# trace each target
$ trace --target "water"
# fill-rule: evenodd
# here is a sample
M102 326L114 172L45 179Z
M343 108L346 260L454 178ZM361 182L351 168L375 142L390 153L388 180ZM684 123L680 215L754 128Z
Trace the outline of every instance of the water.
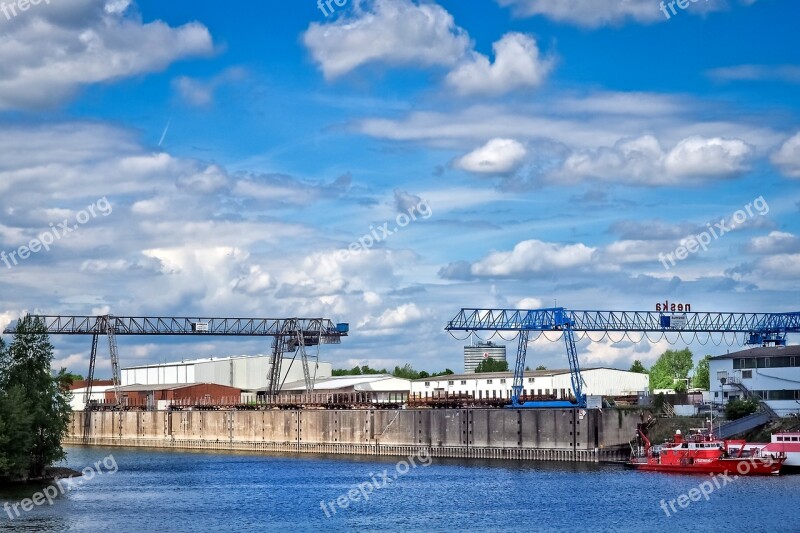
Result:
M800 532L800 476L735 479L727 484L721 479L709 497L680 508L676 499L710 478L637 472L614 466L550 463L523 463L415 458L416 468L395 458L302 456L196 452L92 447L69 447L66 465L81 470L88 466L104 473L81 479L81 486L55 499L53 505L44 504L11 520L4 511L0 517L0 531L50 532L115 531L126 532L159 531L448 531L494 532L499 531L697 531ZM14 503L32 496L41 486L0 487L0 501ZM383 483L383 471L394 482L350 503L347 493L360 483ZM343 510L334 502L339 496L349 506ZM330 502L327 517L319 502ZM668 500L675 499L676 514L670 510ZM663 498L671 517L659 506Z

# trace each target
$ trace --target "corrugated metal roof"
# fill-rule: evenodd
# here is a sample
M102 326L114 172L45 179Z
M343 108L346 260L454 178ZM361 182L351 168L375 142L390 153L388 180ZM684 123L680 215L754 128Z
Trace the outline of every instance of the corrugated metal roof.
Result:
M211 356L204 358L192 359L163 363L157 363L144 365L125 367L121 370L131 370L151 368L156 368L173 366L205 363L214 362L220 362L243 359L257 359L270 358L270 355L258 354L260 355L243 355L235 356L215 357ZM292 361L292 358L285 358L284 356L283 361ZM325 363L325 361L320 361L320 363Z
M335 376L329 378L317 379L314 384L315 390L325 390L342 389L392 379L404 379L387 374L377 374L375 375ZM281 391L300 390L305 390L305 380L301 380L285 384L282 388Z
M765 347L757 347L738 351L733 353L712 357L711 360L721 360L737 358L746 358L772 356L793 356L800 355L800 345L791 345L789 346Z
M415 382L452 380L475 379L513 378L513 371L507 371L505 372L471 373L443 375L416 379ZM562 375L571 373L569 369L556 369L552 370L536 370L524 372L524 377L538 377ZM587 372L597 370L611 370L623 372L630 372L627 370L603 367L592 367L588 368L583 368L581 372Z
M168 390L177 390L190 387L205 385L222 386L220 387L235 388L230 386L208 383L185 383L181 384L170 384L150 385L134 384L120 387L121 392L142 392Z

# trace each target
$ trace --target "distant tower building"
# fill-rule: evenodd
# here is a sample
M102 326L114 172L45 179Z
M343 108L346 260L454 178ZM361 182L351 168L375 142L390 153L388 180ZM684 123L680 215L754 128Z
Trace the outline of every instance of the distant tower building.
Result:
M477 366L485 359L491 358L497 361L507 361L506 356L506 346L493 343L491 341L484 343L479 343L464 347L464 367L465 373L474 373Z

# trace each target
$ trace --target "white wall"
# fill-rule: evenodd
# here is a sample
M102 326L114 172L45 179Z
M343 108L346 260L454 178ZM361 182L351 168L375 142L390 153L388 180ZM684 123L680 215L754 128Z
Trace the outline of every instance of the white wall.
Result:
M196 383L212 383L250 390L266 388L269 365L269 356L241 357L182 363L174 363L137 368L121 369L122 386L135 384L148 385ZM287 383L305 379L299 357L291 364L291 359L284 359L281 367L282 381ZM319 362L316 371L316 379L330 378L332 372L332 364L327 362ZM313 361L309 361L311 376L315 371Z
M733 359L712 360L709 361L710 381L710 389L713 401L726 403L729 399L742 397L743 393L737 388L729 384L722 386L719 378L724 375L729 383L732 379L739 382L751 391L796 390L800 390L800 367L762 368L745 369L751 373L749 378L741 369L733 370ZM767 400L767 404L781 416L786 416L796 413L800 413L800 400Z
M477 374L466 376L438 376L430 379L413 381L411 392L417 394L432 393L436 390L455 394L468 393L478 397L481 390L483 397L510 398L514 374L508 373L502 376ZM634 394L648 389L649 379L647 375L612 369L591 369L581 372L585 382L583 390L586 395L616 396ZM555 394L560 397L563 388L568 396L572 389L570 374L558 374L542 376L526 376L523 380L523 387L526 393L535 395L542 394Z
M72 398L70 402L70 405L73 411L81 411L85 409L86 401L86 388L72 389ZM105 402L105 391L113 388L113 386L93 386L92 389L91 399L101 403Z

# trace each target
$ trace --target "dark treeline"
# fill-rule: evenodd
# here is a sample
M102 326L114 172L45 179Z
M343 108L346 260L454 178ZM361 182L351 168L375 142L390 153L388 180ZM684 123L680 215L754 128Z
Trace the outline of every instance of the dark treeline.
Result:
M9 346L0 338L0 479L19 480L42 477L47 467L65 458L61 442L67 431L70 416L69 393L70 377L65 370L54 376L51 371L53 348L43 323L27 316L20 321L15 336Z

